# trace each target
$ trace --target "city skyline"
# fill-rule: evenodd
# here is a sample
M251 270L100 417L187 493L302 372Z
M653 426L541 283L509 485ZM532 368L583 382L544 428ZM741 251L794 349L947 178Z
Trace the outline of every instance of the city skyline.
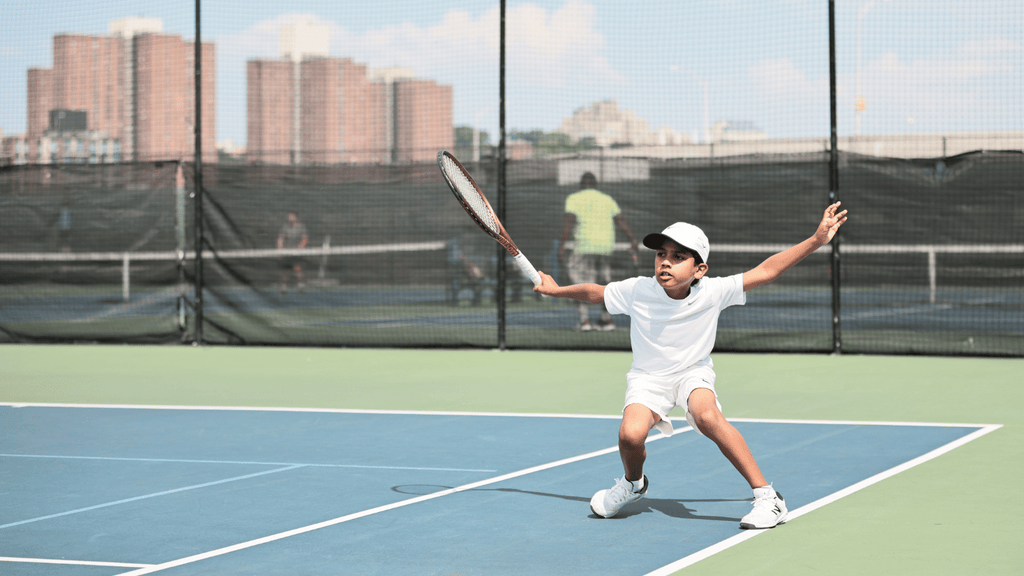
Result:
M701 138L709 120L753 122L771 138L822 137L829 132L827 4L824 0L789 0L757 6L735 1L686 3L649 2L641 12L608 0L510 3L507 10L506 128L554 130L578 108L612 99L657 130L663 127ZM855 77L863 78L864 134L929 133L1024 129L1024 109L1018 94L1024 59L1019 30L1024 28L1024 6L1005 0L924 3L907 0L837 0L838 127L841 135L854 134ZM384 2L393 10L338 6L322 1L297 1L284 6L207 3L203 5L203 41L217 44L217 139L246 143L246 60L279 57L277 32L289 23L308 22L328 27L330 57L351 58L372 68L409 67L419 77L454 87L454 122L498 133L498 10L495 2L454 1L440 7L414 2ZM6 136L26 132L26 69L52 63L52 38L56 33L105 34L108 21L136 14L163 20L165 32L194 40L194 3L171 6L162 2L107 3L101 6L45 0L5 4L0 10L0 126ZM855 22L864 7L863 67L856 66Z

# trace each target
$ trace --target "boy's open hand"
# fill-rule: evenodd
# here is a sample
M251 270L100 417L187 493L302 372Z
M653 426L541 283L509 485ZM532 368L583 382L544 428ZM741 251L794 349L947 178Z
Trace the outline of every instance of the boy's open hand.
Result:
M815 238L823 245L831 241L840 227L847 219L847 210L836 213L842 202L836 202L825 209L822 220L815 233Z

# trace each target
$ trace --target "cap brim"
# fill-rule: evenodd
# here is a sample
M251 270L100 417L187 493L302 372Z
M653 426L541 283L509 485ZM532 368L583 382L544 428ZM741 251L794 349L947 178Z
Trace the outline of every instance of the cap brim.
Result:
M653 250L658 250L663 246L666 240L673 240L667 236L660 233L651 233L644 237L643 241L643 245Z

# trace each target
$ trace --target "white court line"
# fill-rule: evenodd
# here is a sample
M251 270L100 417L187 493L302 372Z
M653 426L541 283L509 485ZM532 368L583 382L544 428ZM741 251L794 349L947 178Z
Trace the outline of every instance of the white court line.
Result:
M984 425L979 430L890 469L875 475L788 513L787 522L824 506L911 468L935 458L998 429L1003 425ZM644 576L668 576L711 556L767 531L768 530L748 530L651 572ZM969 426L967 425L945 425L949 426Z
M169 490L96 505L79 509L39 517L1 525L0 529L12 527L39 521L70 515L141 500L156 497L237 481L304 467L301 464L282 468L271 470L190 486L173 489Z
M372 515L500 482L556 467L616 452L618 447L614 446L600 450L525 469L438 492L409 499L336 518L331 520L256 539L211 551L121 574L120 576L139 576L203 560L317 530ZM668 437L659 434L648 438L648 442Z
M149 564L89 561L64 560L32 558L4 557L0 557L0 562L25 563L51 564L70 565L98 566L111 567L140 568L151 566L153 565Z
M490 469L474 469L396 466L370 465L340 464L306 463L274 462L206 460L114 457L57 455L19 454L0 453L0 457L51 459L71 459L109 461L146 462L169 463L185 463L274 466L345 468L393 470L432 471L457 472L485 472L492 473L497 471Z
M457 411L432 411L322 408L288 407L219 406L161 405L90 404L14 402L0 402L0 406L8 406L16 408L29 407L64 408L130 409L161 410L231 411L303 412L316 413L365 414L406 415L450 416L522 417L588 419L620 419L622 414L599 415L556 413L520 413Z
M880 421L861 421L782 419L740 418L726 418L731 422L794 424L829 425L877 426L933 427L950 427L979 428L992 425L977 423L948 423L926 422Z
M29 407L61 408L120 409L222 411L307 412L312 413L363 414L398 415L454 416L548 418L593 419L621 419L621 414L596 415L591 414L454 411L392 410L323 408L281 407L225 406L153 405L96 404L0 402L0 406L8 406L16 408ZM988 424L887 421L836 420L778 419L727 417L730 422L837 425L919 426L924 427L984 427ZM666 418L673 422L684 422L685 418L678 416Z

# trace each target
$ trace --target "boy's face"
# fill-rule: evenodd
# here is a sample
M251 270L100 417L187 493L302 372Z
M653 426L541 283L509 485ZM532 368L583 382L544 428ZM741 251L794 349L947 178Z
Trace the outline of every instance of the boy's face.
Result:
M690 287L694 280L702 278L709 268L706 263L697 264L692 253L687 249L668 239L656 253L655 262L655 278L671 298L678 299L684 299L689 293Z

